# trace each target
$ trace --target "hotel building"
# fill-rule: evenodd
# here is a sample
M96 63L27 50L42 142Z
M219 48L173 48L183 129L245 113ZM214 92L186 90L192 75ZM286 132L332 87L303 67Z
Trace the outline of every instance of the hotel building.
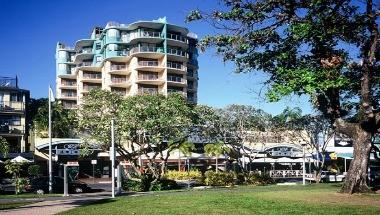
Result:
M99 88L112 91L124 96L129 96L148 93L153 94L159 93L165 95L175 92L183 94L189 102L197 103L198 72L197 51L196 47L197 37L194 33L190 33L186 28L167 23L165 18L151 21L140 21L129 24L121 24L110 21L104 28L98 27L94 28L89 39L81 39L76 42L74 47L68 47L61 43L57 43L56 54L56 87L57 97L62 103L65 108L75 108L81 104L84 95L94 88Z
M30 95L29 90L20 89L18 86L18 80L16 76L16 78L4 77L0 77L0 136L6 139L6 140L9 145L9 156L11 159L14 155L16 156L20 153L29 152L28 135L28 125L29 123L26 116L26 107L29 101Z

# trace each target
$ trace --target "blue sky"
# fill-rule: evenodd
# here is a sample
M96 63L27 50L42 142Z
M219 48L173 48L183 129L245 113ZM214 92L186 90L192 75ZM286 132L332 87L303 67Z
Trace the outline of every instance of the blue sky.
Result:
M166 16L169 22L187 27L201 37L214 32L207 24L198 22L192 23L184 23L184 19L188 11L198 8L206 10L217 6L217 0L193 0L189 1L169 0L131 1L121 0L8 0L0 0L0 18L2 49L0 53L0 76L18 76L21 87L31 90L31 96L35 98L47 97L48 84L55 85L55 45L59 41L71 46L79 39L89 37L91 31L94 26L105 26L108 21L115 21L127 24L139 20L151 20ZM199 55L199 80L198 103L218 107L222 107L232 103L239 104L249 104L273 114L279 113L287 106L300 106L305 114L311 112L311 108L306 97L300 98L296 97L284 99L277 103L268 103L258 96L264 76L259 74L233 74L233 65L223 63L221 59L212 52L208 51Z

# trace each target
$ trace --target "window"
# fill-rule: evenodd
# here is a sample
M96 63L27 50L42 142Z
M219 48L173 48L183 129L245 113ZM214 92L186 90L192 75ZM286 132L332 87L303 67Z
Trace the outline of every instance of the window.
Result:
M108 50L111 51L116 51L118 48L117 44L109 44L107 47Z
M95 48L96 50L100 50L101 48L101 44L100 43L96 43Z
M17 93L11 93L10 100L16 102L21 102L22 100L22 95Z
M21 117L19 116L12 116L12 120L11 125L18 126L22 125L21 124Z
M102 56L96 56L96 61L97 63L102 61Z
M116 29L109 29L107 32L107 36L110 37L115 37L113 38L118 37L119 37L119 31Z

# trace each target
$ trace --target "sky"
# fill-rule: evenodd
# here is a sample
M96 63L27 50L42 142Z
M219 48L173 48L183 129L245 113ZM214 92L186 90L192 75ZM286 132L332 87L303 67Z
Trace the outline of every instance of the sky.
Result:
M200 38L206 35L214 33L213 29L206 23L199 22L189 23L184 22L187 13L193 9L209 10L218 7L218 0L190 0L186 1L176 0L141 0L137 1L125 0L0 0L0 18L2 49L0 53L0 76L19 76L19 87L30 90L32 98L47 97L49 83L53 88L55 84L55 49L58 41L72 47L78 39L89 38L92 28L96 26L105 26L108 21L114 21L127 24L140 20L151 20L166 17L168 22L186 27ZM215 107L223 107L230 104L240 104L251 105L272 114L278 114L286 107L301 107L304 113L312 113L307 97L292 96L276 103L267 103L260 93L265 76L259 73L235 74L233 63L223 63L222 59L211 50L200 54L198 59L199 65L198 104L203 104Z

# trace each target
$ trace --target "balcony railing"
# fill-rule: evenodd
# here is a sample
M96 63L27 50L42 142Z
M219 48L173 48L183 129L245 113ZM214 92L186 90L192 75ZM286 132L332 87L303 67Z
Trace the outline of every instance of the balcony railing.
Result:
M84 79L101 79L102 78L101 74L92 74L84 73L83 76Z
M167 33L167 39L175 40L179 41L186 42L186 38L180 35L175 34Z
M138 77L139 80L159 80L159 79L158 75L152 74L139 74Z
M19 134L21 135L25 133L25 126L21 126L20 124L20 126L12 125L9 123L3 123L1 124L0 125L0 133L5 134Z
M182 77L171 76L167 76L167 81L181 83L185 83L185 79L181 78Z
M139 66L154 67L158 66L158 61L139 61L138 64Z
M83 88L83 90L88 91L95 89L99 89L102 87L100 86L92 86L84 85Z
M76 101L75 103L73 102L62 102L62 104L65 109L70 109L78 107L77 106Z
M179 63L171 62L167 62L167 67L170 68L174 69L185 70L186 67L183 65Z
M181 50L177 49L168 48L167 51L168 54L173 55L181 56L185 57L186 56L186 52Z
M92 66L92 62L81 62L83 63L79 64L79 67L87 67Z
M76 86L76 82L62 81L61 85L64 86Z
M67 97L65 98L69 97L67 98L73 98L77 97L77 94L73 92L64 92L63 94L62 92L62 97Z
M24 102L8 101L0 101L0 112L5 112L20 111L24 111L25 107L25 103Z
M160 32L150 31L143 31L141 32L140 33L140 37L150 37L159 38L161 37L161 33Z
M127 79L125 78L111 78L111 82L114 84L120 84L128 82L127 81Z
M82 48L84 49L80 50L80 53L85 54L91 54L92 52L92 48Z
M148 94L153 95L158 94L158 89L156 88L139 88L138 93L139 94Z
M141 46L139 47L135 47L130 50L130 52L131 54L141 52L157 52L161 53L163 52L163 48L162 47L148 46Z
M126 70L127 66L126 68L126 65L117 65L113 64L112 66L111 64L111 70Z

